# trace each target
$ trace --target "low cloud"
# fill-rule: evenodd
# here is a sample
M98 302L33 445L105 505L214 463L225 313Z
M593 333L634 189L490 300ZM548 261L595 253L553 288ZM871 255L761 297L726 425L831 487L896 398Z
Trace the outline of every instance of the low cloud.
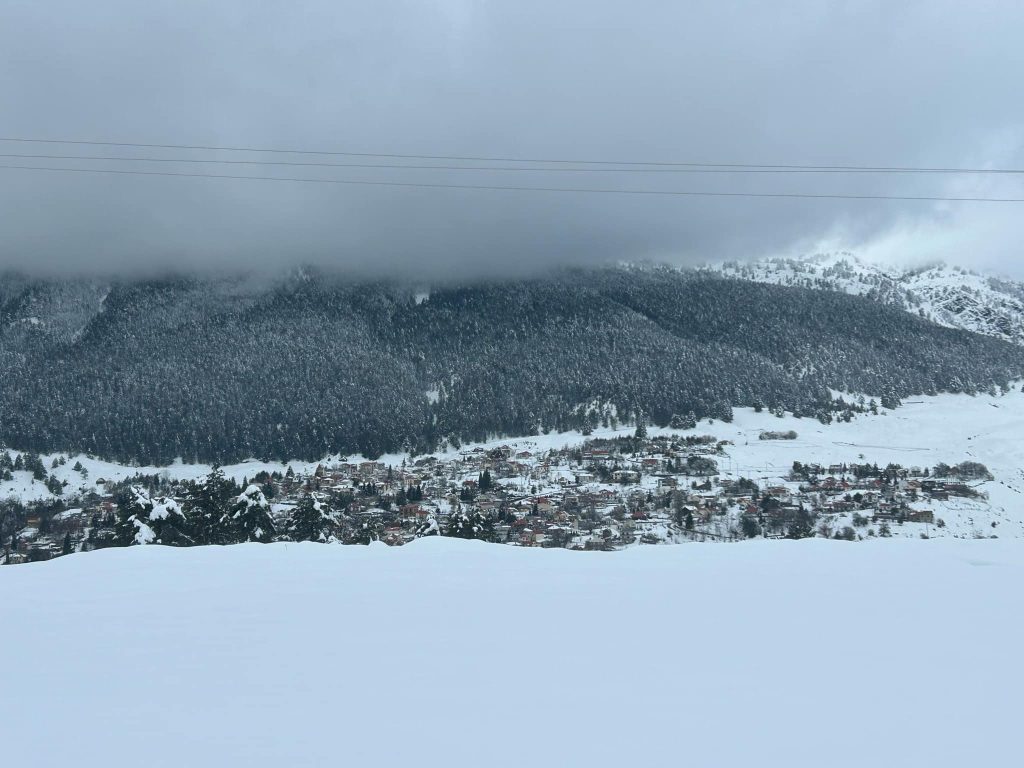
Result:
M0 41L6 59L0 82L6 137L92 139L135 142L514 158L835 165L1024 167L1024 109L1013 74L1024 67L1018 32L1024 24L1024 8L1015 3L908 2L791 3L545 2L318 2L287 4L112 1L85 4L68 1L5 8ZM5 170L0 170L0 266L50 272L281 268L306 263L421 277L520 273L553 265L645 258L687 263L807 250L822 242L897 259L940 258L1024 275L1015 262L1021 205L863 200L684 197L472 189L421 188ZM7 157L0 164L469 185L655 190L1024 197L1019 178L895 174L571 173L95 162ZM404 162L385 158L290 156L0 142L2 153L382 163Z

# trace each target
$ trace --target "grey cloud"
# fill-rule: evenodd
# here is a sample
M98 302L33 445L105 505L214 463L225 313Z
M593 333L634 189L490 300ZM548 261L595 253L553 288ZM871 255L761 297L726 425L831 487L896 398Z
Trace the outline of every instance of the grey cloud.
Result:
M5 135L419 154L758 163L1024 166L1024 110L1017 75L1024 67L1019 37L1024 11L1018 3L890 2L557 2L308 2L10 2L0 12L0 91ZM266 267L313 263L422 275L515 272L552 264L652 258L682 263L795 251L828 243L904 259L944 258L1024 273L1014 262L1020 207L910 202L657 197L444 189L417 189L1 170L0 175L0 265L25 269L86 271ZM954 178L938 176L553 173L138 165L133 168L175 171L496 185L867 194L1024 196L1017 178ZM11 153L211 157L210 153L0 143L0 151ZM84 162L5 159L0 163L86 167Z

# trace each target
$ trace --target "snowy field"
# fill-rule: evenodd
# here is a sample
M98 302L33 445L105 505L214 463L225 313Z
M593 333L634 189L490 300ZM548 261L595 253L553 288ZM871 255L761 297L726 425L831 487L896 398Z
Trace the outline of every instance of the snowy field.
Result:
M1019 610L1024 563L1024 541L874 541L857 544L820 540L664 547L586 554L431 538L401 548L279 544L171 549L156 546L106 550L0 570L4 671L0 684L0 739L3 765L57 766L410 766L1019 766L1019 729L1024 693L1024 623Z

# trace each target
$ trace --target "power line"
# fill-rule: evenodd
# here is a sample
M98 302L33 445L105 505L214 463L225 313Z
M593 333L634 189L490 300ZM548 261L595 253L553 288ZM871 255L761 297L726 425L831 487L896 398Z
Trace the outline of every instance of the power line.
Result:
M664 196L764 198L827 199L949 202L1023 203L1024 198L948 197L938 196L914 196L811 193L770 193L681 190L652 190L558 187L459 184L289 177L280 177L131 170L9 165L0 165L0 169L78 173L245 180L344 185L508 191Z
M5 142L161 149L334 156L395 158L400 159L483 162L539 163L577 165L598 165L695 168L805 170L812 171L849 171L907 173L1019 174L1024 174L1024 169L1003 169L956 167L883 166L732 163L643 161L569 159L561 158L531 158L412 154L271 148L102 141L0 137L0 141Z
M934 173L941 174L955 172L946 170L910 169L901 170L864 168L843 170L826 168L736 168L713 167L643 168L601 167L565 167L507 166L427 165L396 163L341 163L302 161L200 158L136 157L48 154L0 153L0 158L119 162L180 163L230 165L346 168L371 169L513 172L556 173L716 174L818 174L847 173L863 174L886 173ZM1024 173L1008 170L1004 173Z
M880 173L931 173L942 174L955 172L946 170L910 169L903 170L862 168L845 170L825 168L730 168L719 167L639 168L604 167L566 167L550 168L531 166L508 166L424 165L396 163L345 163L269 160L239 160L199 158L136 157L45 154L0 153L0 158L90 161L172 163L305 167L418 170L562 173L583 173L706 174L820 174L843 173L869 174ZM1004 173L1024 173L1008 170Z

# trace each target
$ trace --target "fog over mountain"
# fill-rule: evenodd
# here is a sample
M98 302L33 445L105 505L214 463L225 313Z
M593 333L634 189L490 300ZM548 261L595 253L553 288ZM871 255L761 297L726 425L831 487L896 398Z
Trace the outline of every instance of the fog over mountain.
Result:
M408 2L206 3L55 0L46 4L6 2L0 26L0 99L6 106L1 134L6 138L66 139L425 155L719 163L1024 167L1024 109L1013 74L1024 66L1019 38L1024 8L1011 2L712 3L629 2ZM151 272L169 269L285 267L304 262L411 276L518 274L553 264L652 259L678 263L789 253L828 244L904 260L938 258L1015 272L1020 205L863 200L715 198L366 186L16 170L0 168L0 266L43 272ZM2 142L0 152L66 157L3 157L0 164L473 185L738 192L803 192L866 195L1024 197L1019 176L883 175L491 171L91 162L65 156L110 156L387 164L440 162L339 156L278 155Z

